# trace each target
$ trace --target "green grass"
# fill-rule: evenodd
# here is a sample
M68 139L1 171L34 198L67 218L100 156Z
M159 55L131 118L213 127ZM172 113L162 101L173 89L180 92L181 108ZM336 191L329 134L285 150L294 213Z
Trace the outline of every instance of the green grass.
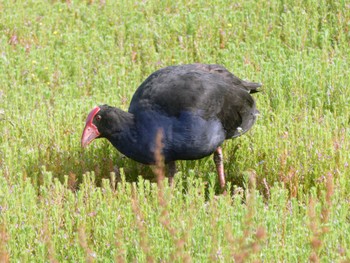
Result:
M226 262L234 257L237 262L247 260L299 262L308 261L337 262L350 260L349 202L350 198L350 142L349 70L350 52L350 1L160 1L26 1L5 1L0 3L0 261L85 261L161 261ZM216 196L218 189L212 158L189 162L179 162L175 188L157 187L152 170L121 156L108 142L101 140L95 142L83 151L80 146L80 138L87 113L96 105L104 103L126 109L135 89L150 73L164 66L194 62L222 64L239 77L263 83L263 92L254 95L261 115L251 131L238 139L224 143L225 170L231 187L230 196ZM111 178L119 184L110 183L111 171L117 174Z

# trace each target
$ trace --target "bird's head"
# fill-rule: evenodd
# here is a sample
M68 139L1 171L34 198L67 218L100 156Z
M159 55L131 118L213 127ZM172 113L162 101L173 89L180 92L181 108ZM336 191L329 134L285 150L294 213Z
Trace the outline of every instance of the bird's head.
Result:
M96 138L109 138L113 133L117 133L119 130L118 126L119 112L117 108L111 107L107 105L100 105L102 106L97 106L92 109L88 116L86 120L86 124L82 135L81 142L82 147L86 147L89 144Z

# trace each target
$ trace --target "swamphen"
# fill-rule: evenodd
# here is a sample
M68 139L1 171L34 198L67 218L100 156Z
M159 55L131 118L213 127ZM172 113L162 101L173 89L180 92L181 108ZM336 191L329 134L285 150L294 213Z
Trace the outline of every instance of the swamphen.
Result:
M176 171L175 160L189 160L200 159L213 153L221 189L225 187L225 180L221 145L225 140L239 136L248 131L254 123L259 112L256 108L255 102L250 93L255 93L262 84L243 81L235 76L222 66L218 65L196 64L183 65L166 67L155 72L146 79L136 91L132 98L128 112L106 105L97 106L88 115L80 144L84 147L96 138L106 138L122 153L133 160L145 164L154 164L156 160L155 154L157 133L161 131L163 135L162 144L162 154L165 162L169 168L168 176L170 184Z

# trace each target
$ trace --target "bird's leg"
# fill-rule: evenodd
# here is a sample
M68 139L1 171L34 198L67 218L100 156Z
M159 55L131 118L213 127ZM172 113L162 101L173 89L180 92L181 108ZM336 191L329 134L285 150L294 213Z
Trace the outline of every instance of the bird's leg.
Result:
M173 179L176 172L176 166L175 161L172 161L167 164L168 166L168 174L167 176L169 181L169 185L172 186L173 184Z
M224 172L223 159L222 148L219 146L214 153L214 154L213 158L215 163L218 175L218 177L221 189L224 190L225 186L225 177Z

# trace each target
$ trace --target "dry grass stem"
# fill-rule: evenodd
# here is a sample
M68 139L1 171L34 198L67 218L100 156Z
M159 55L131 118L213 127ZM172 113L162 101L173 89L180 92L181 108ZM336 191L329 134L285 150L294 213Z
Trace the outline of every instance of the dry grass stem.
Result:
M81 225L78 229L78 238L80 246L82 247L85 253L85 256L86 262L91 263L95 262L96 255L89 247L87 241L85 229L85 226Z
M6 245L9 237L6 231L6 227L4 223L1 223L0 226L0 262L4 262L5 263L10 262L10 258L8 253L6 249Z

